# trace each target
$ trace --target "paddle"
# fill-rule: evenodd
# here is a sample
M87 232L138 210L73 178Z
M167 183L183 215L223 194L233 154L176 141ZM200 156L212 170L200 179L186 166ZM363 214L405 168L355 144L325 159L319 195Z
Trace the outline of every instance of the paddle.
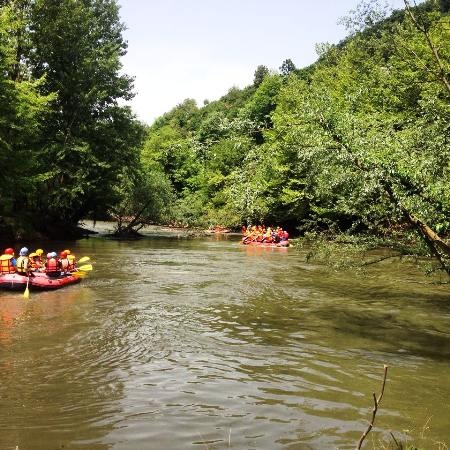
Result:
M93 270L93 268L92 264L88 264L84 265L77 268L81 271L89 271Z
M78 263L81 263L86 262L90 260L90 257L86 256L82 257L79 261L78 259Z
M29 284L30 276L28 276L26 287L26 288L23 295L25 299L29 299L29 286L28 288Z
M75 271L77 272L71 272L70 275L80 278L84 278L87 274L87 272Z

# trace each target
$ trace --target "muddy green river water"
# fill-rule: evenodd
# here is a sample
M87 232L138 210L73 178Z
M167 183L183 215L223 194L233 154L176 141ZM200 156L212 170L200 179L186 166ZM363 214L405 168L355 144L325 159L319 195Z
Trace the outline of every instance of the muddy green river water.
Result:
M411 264L388 261L372 266L365 275L335 271L305 261L305 252L294 249L249 248L239 245L239 236L192 238L157 230L142 240L124 243L97 236L69 244L53 244L57 251L69 246L78 257L89 255L95 268L80 284L52 292L32 292L28 301L20 293L0 292L0 449L26 450L87 449L354 449L371 416L372 394L380 389L384 363L389 366L386 388L374 430L367 439L367 448L377 448L378 440L389 439L391 431L398 441L410 437L425 448L439 448L439 442L450 443L450 285L435 285Z

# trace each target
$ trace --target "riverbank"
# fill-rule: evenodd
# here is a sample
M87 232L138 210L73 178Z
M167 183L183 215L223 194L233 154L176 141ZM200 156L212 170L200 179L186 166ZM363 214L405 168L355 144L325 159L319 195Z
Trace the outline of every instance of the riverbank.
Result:
M200 229L183 227L178 227L163 225L148 225L139 230L139 237L175 237L179 238L184 237L196 237L205 236L207 233ZM99 221L85 220L79 223L80 227L91 232L95 232L96 235L103 237L114 237L115 227L115 222L105 221ZM122 237L117 236L117 240ZM124 240L128 240L125 237Z
M96 233L96 231L80 225L69 225L55 222L35 225L32 217L25 217L17 218L0 216L0 240L3 242L15 243L27 241L32 242L57 240L61 241L66 240L76 240Z

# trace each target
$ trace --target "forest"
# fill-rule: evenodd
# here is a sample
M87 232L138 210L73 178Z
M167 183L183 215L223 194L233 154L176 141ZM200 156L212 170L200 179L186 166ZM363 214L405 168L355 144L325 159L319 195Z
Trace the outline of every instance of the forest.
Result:
M139 122L125 102L133 96L133 78L122 74L121 58L127 50L119 8L115 0L0 0L0 232L3 240L45 236L63 238L79 234L78 222L85 218L116 220L118 235L134 234L147 224L158 223L204 228L217 225L238 229L242 224L278 224L299 235L353 236L370 237L414 253L432 256L449 275L450 204L450 0L428 0L416 6L405 0L405 9L389 12L373 1L364 3L341 21L348 31L348 37L338 44L317 43L317 61L308 67L298 68L290 58L280 62L278 71L262 65L255 68L253 84L241 89L232 86L222 98L199 105L193 99L186 99L148 126Z

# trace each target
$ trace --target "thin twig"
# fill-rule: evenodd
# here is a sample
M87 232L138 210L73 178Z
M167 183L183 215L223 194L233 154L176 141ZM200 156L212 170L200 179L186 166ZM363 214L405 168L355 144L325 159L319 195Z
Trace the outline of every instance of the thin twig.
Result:
M357 450L361 449L364 440L371 430L373 428L376 416L377 410L378 412L378 407L382 399L384 392L386 382L388 367L387 365L384 365L384 373L381 390L381 391L377 399L375 392L374 394L373 392L374 407L372 411L372 418L367 428L362 435L358 443Z
M404 256L404 254L400 253L398 254L385 256L378 259L362 263L362 266L365 266L378 263L384 261L388 259L400 257Z
M401 450L402 447L399 444L392 432L390 432L390 434L396 445L396 448Z

